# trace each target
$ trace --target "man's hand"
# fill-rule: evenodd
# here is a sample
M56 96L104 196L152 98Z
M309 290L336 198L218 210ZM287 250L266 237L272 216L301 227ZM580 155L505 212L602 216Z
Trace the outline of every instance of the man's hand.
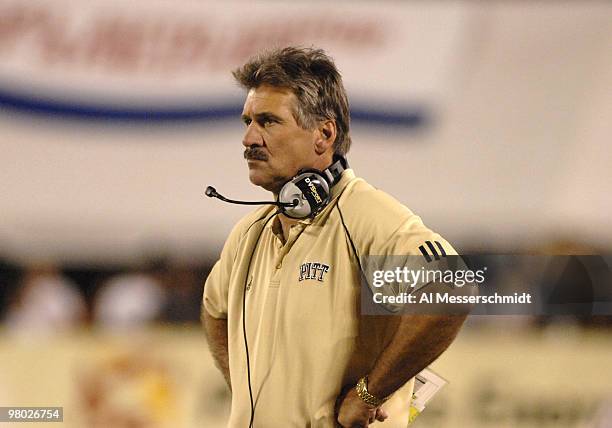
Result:
M380 407L374 407L364 402L357 394L355 388L351 388L346 395L341 395L338 399L338 404L337 419L339 424L344 428L365 428L376 420L383 422L389 415Z

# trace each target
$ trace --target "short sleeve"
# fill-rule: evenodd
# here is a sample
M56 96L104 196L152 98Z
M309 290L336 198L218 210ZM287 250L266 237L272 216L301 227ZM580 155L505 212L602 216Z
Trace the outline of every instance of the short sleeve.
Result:
M227 318L228 308L228 296L231 276L239 245L243 228L241 222L234 227L225 243L219 259L213 267L205 282L203 300L203 305L206 310L212 317L222 319Z
M252 212L239 221L234 227L230 233L224 245L219 259L213 267L205 283L203 298L203 306L210 315L215 318L226 319L228 314L228 301L229 291L232 275L240 248L241 243L253 224L266 216L269 212L271 208L265 207Z
M389 195L368 185L363 184L354 188L352 193L345 198L342 208L346 215L347 224L354 241L365 279L364 286L369 289L373 301L386 310L395 313L404 307L404 301L398 298L385 299L381 302L379 297L398 296L415 293L427 285L438 281L430 279L436 275L457 269L457 263L460 259L455 250L444 238L424 225L421 218Z
M206 310L212 317L222 319L227 318L229 279L229 275L224 271L224 264L222 258L216 262L207 279L204 288L203 305Z
M455 249L444 239L438 234L425 227L419 217L412 215L398 228L383 240L375 239L368 254L363 254L363 264L367 281L367 285L373 293L381 293L385 296L396 296L416 293L427 285L436 281L435 276L456 269L457 258ZM391 312L397 312L405 307L403 300L392 302L386 301L381 305Z

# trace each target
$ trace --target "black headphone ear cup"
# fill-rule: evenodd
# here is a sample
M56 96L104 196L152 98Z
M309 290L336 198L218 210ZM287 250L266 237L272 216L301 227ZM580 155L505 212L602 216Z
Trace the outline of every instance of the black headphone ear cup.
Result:
M300 188L295 185L294 178L283 185L278 194L277 202L286 203L290 203L297 199L298 203L295 207L289 207L285 206L280 209L282 213L291 218L301 219L309 217L312 213L312 210L309 203L305 198Z
M329 201L330 197L330 184L324 174L317 170L306 170L299 173L282 187L278 195L278 202L290 203L297 199L299 202L296 207L284 207L282 211L286 215L293 218L300 218L313 217L325 207Z

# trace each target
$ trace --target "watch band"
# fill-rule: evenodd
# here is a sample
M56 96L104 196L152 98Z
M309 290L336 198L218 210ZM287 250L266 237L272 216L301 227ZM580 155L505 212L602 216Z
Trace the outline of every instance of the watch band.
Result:
M383 404L388 398L388 397L381 399L369 393L367 386L367 376L360 378L355 387L358 396L366 403L373 406L377 407Z

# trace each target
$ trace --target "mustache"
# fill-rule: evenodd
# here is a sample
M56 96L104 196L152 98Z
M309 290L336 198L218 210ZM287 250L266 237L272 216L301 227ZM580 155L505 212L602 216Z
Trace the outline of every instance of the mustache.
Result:
M262 150L259 148L256 147L252 148L248 148L245 150L243 155L245 159L250 160L256 160L267 161L268 157L266 153Z

